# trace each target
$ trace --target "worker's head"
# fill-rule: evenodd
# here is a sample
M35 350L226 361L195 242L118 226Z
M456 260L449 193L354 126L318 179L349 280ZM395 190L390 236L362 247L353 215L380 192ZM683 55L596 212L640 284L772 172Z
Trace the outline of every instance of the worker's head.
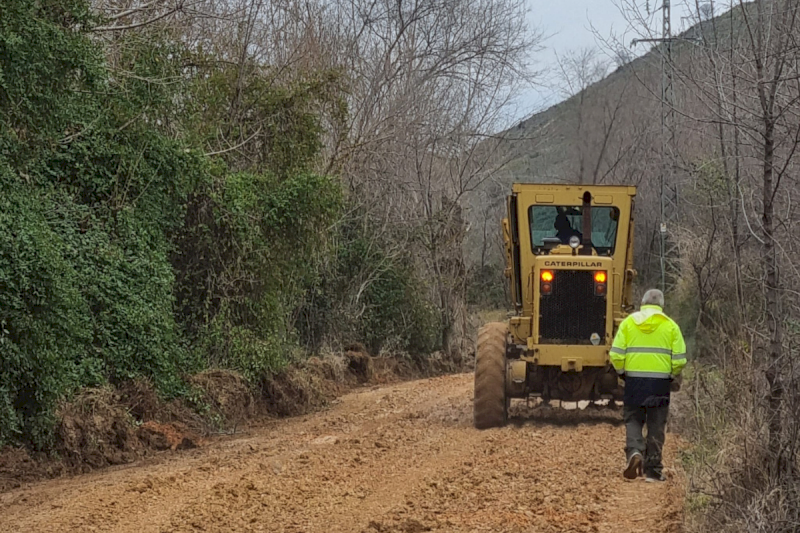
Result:
M571 229L571 226L568 219L566 215L562 213L559 213L556 218L554 223L554 227L558 232L565 231Z
M642 305L655 305L664 308L664 296L663 292L657 289L648 289L645 293L642 299Z

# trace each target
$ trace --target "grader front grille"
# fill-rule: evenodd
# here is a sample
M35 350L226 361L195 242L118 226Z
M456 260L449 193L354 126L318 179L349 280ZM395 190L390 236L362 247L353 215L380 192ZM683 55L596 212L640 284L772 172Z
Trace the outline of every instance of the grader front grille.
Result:
M551 294L540 294L539 342L543 344L591 344L592 333L598 334L601 340L605 338L606 311L606 295L599 296L595 294L594 272L590 271L556 270L553 275Z

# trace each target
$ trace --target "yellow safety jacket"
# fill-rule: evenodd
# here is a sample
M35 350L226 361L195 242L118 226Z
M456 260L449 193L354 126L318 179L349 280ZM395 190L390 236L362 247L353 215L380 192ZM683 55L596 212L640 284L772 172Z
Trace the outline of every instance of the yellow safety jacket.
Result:
M667 379L678 376L687 362L685 341L678 325L664 313L660 306L652 305L643 305L641 310L626 317L621 324L614 339L610 354L612 364L617 372L631 378L662 378Z

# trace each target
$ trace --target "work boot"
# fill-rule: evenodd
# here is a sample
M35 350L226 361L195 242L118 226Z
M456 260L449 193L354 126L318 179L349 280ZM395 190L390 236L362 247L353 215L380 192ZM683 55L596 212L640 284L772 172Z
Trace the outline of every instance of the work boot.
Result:
M641 453L637 451L632 453L628 459L626 467L623 474L626 479L632 480L637 478L641 474L642 470L643 459Z

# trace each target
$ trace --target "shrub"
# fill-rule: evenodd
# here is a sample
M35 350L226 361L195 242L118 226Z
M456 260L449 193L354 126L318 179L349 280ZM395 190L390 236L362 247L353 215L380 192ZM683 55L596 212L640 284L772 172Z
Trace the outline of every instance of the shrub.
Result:
M505 265L493 263L469 271L467 282L467 304L485 310L506 309L509 304L508 287L509 283L504 274Z
M316 349L329 340L337 344L345 344L355 340L364 342L374 355L386 346L420 356L429 354L440 347L440 315L430 299L430 291L418 273L409 254L398 255L395 245L375 234L369 221L356 212L340 222L335 238L335 254L330 262L326 264L317 283L307 291L303 305L299 311L297 323L301 338L310 349Z
M25 435L22 440L40 449L49 444L48 427L56 400L73 386L76 367L89 343L88 307L79 290L78 274L65 258L66 244L47 223L47 211L55 208L52 196L37 194L27 188L9 189L5 187L0 190L0 234L5 236L0 242L0 364L3 370L0 380L0 408L2 424L0 435L5 442L13 433Z

